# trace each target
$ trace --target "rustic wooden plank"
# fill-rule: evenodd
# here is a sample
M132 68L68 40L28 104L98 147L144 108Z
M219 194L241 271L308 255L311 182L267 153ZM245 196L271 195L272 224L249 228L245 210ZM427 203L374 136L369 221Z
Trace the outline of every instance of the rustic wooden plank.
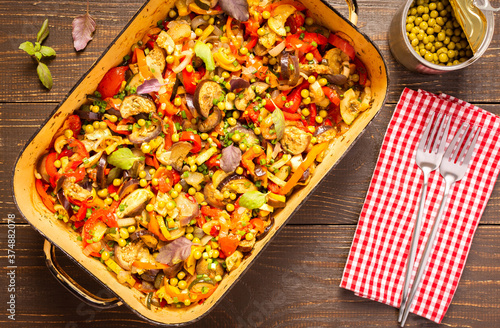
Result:
M85 12L85 2L67 1L54 1L32 2L27 0L15 1L2 1L0 18L0 42L3 46L0 61L1 72L8 72L9 79L0 79L0 102L22 102L45 101L59 102L100 55L142 4L142 1L133 0L125 1L112 0L104 2L91 0L90 10L98 25L94 39L84 52L76 53L72 47L71 30L71 19ZM500 48L500 35L496 33L489 48L483 57L472 66L462 70L444 75L426 75L409 72L394 60L389 50L387 33L390 23L399 3L391 1L377 1L359 0L358 4L360 8L359 26L380 48L385 59L390 73L391 86L388 99L390 103L396 103L402 90L406 86L416 89L422 88L432 92L445 92L471 102L500 102L496 89L500 89L500 81L495 74L483 74L487 72L494 72L500 70L500 62L496 57L496 49ZM42 22L47 16L50 21L51 36L46 40L46 45L53 46L58 53L57 57L49 63L54 80L54 88L48 93L40 83L36 75L34 62L23 52L17 49L19 44L27 40L32 40ZM341 12L345 14L345 3L330 0ZM497 19L496 28L500 28L500 24Z
M355 224L358 219L376 162L385 131L395 106L388 103L363 135L336 167L328 174L315 192L291 220L290 224ZM10 103L0 105L0 144L4 155L0 159L0 222L5 222L7 213L18 213L11 195L11 174L15 160L26 142L57 105L52 103L42 104L28 104ZM500 185L496 185L482 219L481 223L500 223ZM500 108L495 105L483 104L482 108L500 115Z
M355 227L351 226L286 226L263 254L215 309L192 327L396 327L397 310L385 305L354 296L352 292L338 288ZM29 321L30 327L86 327L111 327L124 327L149 326L124 306L109 310L99 311L81 303L56 282L45 267L42 250L43 240L34 230L27 226L17 226L16 236L16 322L8 321L5 314L0 317L0 326L25 327ZM452 304L442 324L451 327L495 327L500 320L499 302L500 286L498 275L500 268L500 245L498 238L500 226L481 226L477 231L463 276ZM60 264L82 285L95 293L99 293L103 288L58 251ZM439 327L441 326L411 314L408 327ZM3 237L0 241L0 258L6 263L6 241ZM0 236L6 236L6 225L0 225ZM7 278L4 273L0 278L1 285L6 286ZM0 301L5 305L7 292L0 295Z

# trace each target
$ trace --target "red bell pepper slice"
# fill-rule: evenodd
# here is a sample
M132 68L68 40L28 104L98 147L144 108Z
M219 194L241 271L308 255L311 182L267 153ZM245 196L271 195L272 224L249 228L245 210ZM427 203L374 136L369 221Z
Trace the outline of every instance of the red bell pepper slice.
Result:
M205 74L205 68L203 67L199 67L198 71L192 70L194 71L188 72L185 68L182 72L183 80L183 84L185 89L187 93L192 94L194 94L196 90L197 81L201 79Z
M154 167L156 169L157 169L161 166L160 165L155 155L146 154L145 161L146 165L148 165Z
M342 51L349 56L350 59L353 60L355 59L355 50L353 46L349 44L349 42L343 39L337 35L333 33L331 33L328 39L328 42Z
M337 106L340 104L340 98L335 90L329 87L325 86L321 88L325 94L325 95L331 102Z
M69 164L67 169L73 170L77 167L82 163L84 158L88 158L90 156L89 155L83 143L78 140L79 139L73 138L69 138L68 140L67 138L68 144L68 148L72 150L74 153L70 158L70 164Z
M285 42L287 48L294 48L302 53L306 53L311 51L318 46L327 44L328 39L321 34L308 32L299 31L295 34L291 34L285 38ZM316 45L311 44L315 41Z
M249 40L247 44L245 44L245 48L247 48L249 50L253 49L257 44L258 40L258 36L252 36L250 40Z
M302 116L301 114L297 113L288 113L290 112L283 111L284 116L285 120L290 121L296 121L301 120Z
M358 57L355 57L354 59L354 63L356 66L356 71L358 72L359 78L359 84L364 86L366 84L367 80L367 70L365 66L362 62Z
M315 118L317 115L317 108L316 104L313 103L309 105L309 113L310 111L309 118L309 125L314 126L315 126L316 122L315 123Z
M233 235L229 235L218 239L218 240L221 250L224 254L227 257L234 253L239 245L240 241L237 236Z
M208 168L210 169L215 168L220 168L220 164L221 166L219 155L213 155L206 163Z
M287 99L287 102L292 104L288 107L284 106L283 110L290 113L296 113L300 105L302 99L301 95L301 91L309 87L309 83L306 79L304 82L294 89L293 90L290 94Z
M201 149L201 137L197 134L196 134L191 131L184 131L180 134L179 141L188 141L192 143L193 144L193 148L191 149L191 153L198 153Z
M36 179L35 184L36 189L41 198L41 199L44 204L51 212L55 213L54 205L55 203L55 199L47 194L46 189L47 191L48 186L44 186L42 180L38 179Z
M82 221L86 218L87 208L87 203L82 203L80 206L80 208L74 218L75 221Z
M112 97L118 93L122 85L122 82L125 81L125 72L130 68L127 66L121 66L112 68L105 74L103 78L98 85L97 90L101 95L103 99L105 98Z

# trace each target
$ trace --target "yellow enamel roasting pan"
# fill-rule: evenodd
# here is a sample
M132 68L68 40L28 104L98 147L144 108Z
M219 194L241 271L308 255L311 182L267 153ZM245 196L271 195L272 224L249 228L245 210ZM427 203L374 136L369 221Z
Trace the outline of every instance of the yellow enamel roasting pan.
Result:
M35 189L35 164L40 155L47 149L54 133L72 112L86 102L86 95L93 93L105 73L111 68L118 65L136 41L142 38L146 31L158 21L163 20L174 5L175 0L149 0L142 7L96 62L55 109L47 120L28 142L18 159L14 169L13 188L16 204L24 218L42 235L47 239L44 249L50 270L69 290L89 304L103 308L125 304L141 317L152 323L167 326L179 326L194 322L209 313L248 268L292 215L314 190L325 176L336 164L349 149L382 107L386 97L388 85L387 68L379 51L370 39L356 28L357 16L357 5L355 0L348 0L349 20L341 16L331 5L320 0L306 0L302 1L319 23L333 31L343 31L354 41L357 55L365 64L372 84L373 102L372 108L364 112L357 118L343 138L339 138L330 148L324 160L318 167L309 184L290 197L285 208L276 214L274 227L265 238L255 244L255 248L238 269L230 273L211 296L203 304L180 309L168 308L158 309L154 307L148 309L144 304L144 294L119 283L114 274L109 272L104 265L94 259L85 256L82 251L81 242L77 241L77 234L55 219L42 202ZM91 294L79 286L61 270L53 258L55 246L59 248L113 293L117 297L112 299L103 299Z

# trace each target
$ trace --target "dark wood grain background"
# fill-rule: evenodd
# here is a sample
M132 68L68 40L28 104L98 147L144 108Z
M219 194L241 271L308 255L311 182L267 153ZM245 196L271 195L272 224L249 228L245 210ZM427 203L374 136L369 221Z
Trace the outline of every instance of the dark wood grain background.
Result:
M380 48L387 63L390 75L390 87L387 103L365 133L263 253L258 260L215 309L192 327L397 327L397 309L358 297L338 287L356 225L387 125L403 88L422 89L436 93L443 92L465 100L500 116L500 63L499 58L500 36L497 31L487 52L474 65L460 71L438 76L423 75L409 72L392 58L388 45L388 31L390 22L401 1L391 0L359 0L360 13L358 25ZM90 1L90 12L98 24L94 39L83 52L76 53L72 47L71 24L73 18L86 12L86 1L50 0L1 0L0 8L0 263L3 268L0 277L0 327L146 327L151 326L124 306L101 312L82 303L68 292L49 274L43 259L43 238L23 220L13 202L11 187L12 170L15 160L25 143L119 32L142 4L140 0L122 0ZM442 324L447 327L500 327L500 188L497 184L483 215L457 293ZM48 64L54 80L54 88L48 93L37 79L35 62L17 47L26 40L34 41L38 30L45 18L49 18L50 35L44 44L57 50L57 57ZM7 319L7 218L10 213L16 216L16 322ZM65 269L82 285L95 293L104 293L104 288L59 252L59 259ZM411 314L408 327L436 327L440 326ZM345 14L345 4L339 0L331 2Z

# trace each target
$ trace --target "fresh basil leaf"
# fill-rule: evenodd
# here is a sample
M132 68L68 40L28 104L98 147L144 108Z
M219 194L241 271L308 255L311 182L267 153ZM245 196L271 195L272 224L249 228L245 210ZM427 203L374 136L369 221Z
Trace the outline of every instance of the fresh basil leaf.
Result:
M31 42L27 41L21 44L20 43L19 49L23 50L30 55L34 55L35 53L34 46Z
M276 107L272 114L272 118L274 123L275 130L276 132L278 142L283 136L285 125L285 120L283 112L277 107Z
M35 52L37 52L41 50L41 44L39 42L35 42L35 44L34 48Z
M215 63L212 54L211 50L208 45L203 42L199 41L197 41L194 47L194 49L196 56L203 60L205 64L205 66L208 71L212 71L215 70Z
M223 11L228 15L242 22L249 20L249 15L248 4L247 0L219 0L218 3Z
M240 163L242 155L241 150L233 145L229 145L231 146L225 147L222 151L222 156L220 161L220 165L221 169L225 171L226 173L234 171L238 166Z
M239 201L239 205L248 209L255 209L259 208L266 203L266 194L262 193L258 191L251 191L245 193L240 197Z
M137 86L136 93L139 94L148 94L152 92L156 92L160 90L160 89L163 85L155 78L144 81L141 85Z
M52 88L53 82L51 74L49 69L44 63L38 62L37 71L40 80L45 87L50 90Z
M90 40L92 40L92 35L96 28L96 24L94 19L87 13L77 17L73 20L72 25L72 35L74 42L74 47L76 51L83 50L87 45Z
M41 46L40 52L43 56L48 57L55 56L56 54L55 50L53 48L45 46Z
M172 266L181 261L185 260L190 256L191 252L191 246L194 244L190 240L185 237L180 237L172 242L160 248L158 256L157 255L156 260L160 263L166 264Z
M43 23L41 28L37 34L37 42L42 43L49 34L48 23L48 19L46 19Z
M37 51L38 52L34 52L36 53L34 54L38 61L40 61L42 57L42 56L41 52Z
M125 147L126 148L121 148L115 151L109 156L107 158L108 163L124 170L128 170L131 169L135 161L138 160L142 159L144 157L135 156L130 149Z

